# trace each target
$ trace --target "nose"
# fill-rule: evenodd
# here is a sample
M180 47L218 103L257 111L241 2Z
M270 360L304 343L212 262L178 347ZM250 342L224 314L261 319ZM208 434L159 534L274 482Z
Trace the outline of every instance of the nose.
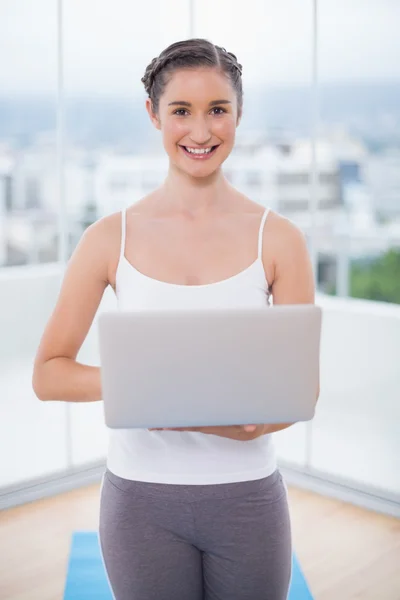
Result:
M190 134L190 138L193 143L197 145L203 145L210 141L212 135L207 120L201 117L192 121L192 125Z

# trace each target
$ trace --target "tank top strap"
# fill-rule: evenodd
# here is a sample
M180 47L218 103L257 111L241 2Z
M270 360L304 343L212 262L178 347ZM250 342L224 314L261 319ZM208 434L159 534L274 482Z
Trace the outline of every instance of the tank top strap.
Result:
M264 213L261 220L258 239L258 259L262 258L262 253L263 235L265 223L270 210L271 209L267 208Z
M120 258L120 262L124 256L125 252L125 248L126 230L126 209L121 210L121 237Z

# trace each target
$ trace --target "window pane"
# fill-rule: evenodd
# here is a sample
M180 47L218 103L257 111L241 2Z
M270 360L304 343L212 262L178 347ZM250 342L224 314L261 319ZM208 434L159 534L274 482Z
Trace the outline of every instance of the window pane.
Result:
M328 292L400 304L400 76L398 23L400 19L400 4L391 0L370 0L367 11L364 1L324 0L319 3L319 67L321 83L321 138L336 162L342 203L332 214L318 240L320 255L320 288ZM322 396L314 426L312 465L317 469L383 490L400 493L400 444L398 435L400 384L398 364L400 307L349 302L337 304L340 310L327 313L324 326Z
M0 62L0 266L7 266L57 261L57 213L55 132L56 124L57 46L56 6L52 0L39 0L34 6L27 0L6 0L0 4L0 27L1 55L7 59Z
M4 458L0 474L0 486L18 485L27 480L64 470L67 466L67 456L65 406L60 403L41 403L35 397L31 385L33 357L59 288L59 274L57 265L40 265L36 263L57 261L57 209L55 133L56 121L57 52L57 32L56 3L52 0L3 0L0 4L0 36L1 44L0 79L0 396L0 453Z

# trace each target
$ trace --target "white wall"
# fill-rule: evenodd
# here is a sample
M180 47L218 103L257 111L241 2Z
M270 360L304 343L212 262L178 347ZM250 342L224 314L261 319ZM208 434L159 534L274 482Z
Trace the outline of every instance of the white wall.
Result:
M321 343L321 393L312 427L312 454L311 467L324 473L400 494L400 438L399 434L400 411L400 371L399 367L400 345L400 306L352 299L342 299L320 296L316 300L323 308L323 319ZM299 424L291 430L285 431L276 436L280 455L291 462L301 464L304 459L304 451L298 455L293 435L296 434L296 445L305 440L305 425ZM296 432L296 427L303 433Z
M55 264L27 267L15 267L0 269L0 452L2 458L0 465L0 487L47 475L105 457L107 442L107 433L102 420L102 404L98 402L91 404L75 404L60 402L40 402L33 392L31 383L34 357L45 326L57 299L61 280L61 269ZM94 322L77 358L88 364L97 364L96 327ZM105 294L100 310L104 307L113 308L113 293L110 288ZM67 425L71 422L71 439L68 438ZM72 462L68 462L69 448L71 452Z

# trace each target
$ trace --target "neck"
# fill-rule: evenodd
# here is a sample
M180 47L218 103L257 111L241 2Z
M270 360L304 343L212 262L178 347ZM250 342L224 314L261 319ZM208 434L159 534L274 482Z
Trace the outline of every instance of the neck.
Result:
M230 186L223 174L221 169L219 169L207 177L201 178L192 177L170 165L167 177L161 189L163 197L163 203L166 210L180 213L183 215L191 217L200 217L217 209L222 208L227 191Z

